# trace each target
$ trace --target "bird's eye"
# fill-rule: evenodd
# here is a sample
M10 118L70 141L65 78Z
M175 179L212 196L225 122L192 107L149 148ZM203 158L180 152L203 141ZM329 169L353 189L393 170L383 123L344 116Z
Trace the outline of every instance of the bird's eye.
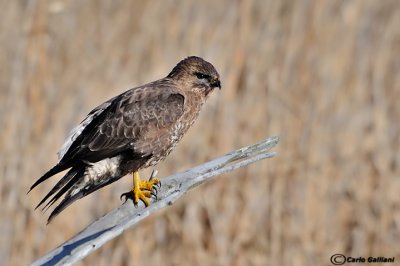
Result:
M211 77L209 75L197 72L195 74L198 79L205 79L209 80Z

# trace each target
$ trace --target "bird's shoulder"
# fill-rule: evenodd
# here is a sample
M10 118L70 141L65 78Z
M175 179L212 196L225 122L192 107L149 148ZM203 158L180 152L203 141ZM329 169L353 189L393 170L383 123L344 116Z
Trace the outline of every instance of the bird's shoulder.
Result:
M113 104L109 106L107 111L108 113L104 118L103 122L110 123L116 123L122 119L126 125L139 125L156 119L165 118L172 118L168 115L182 115L184 110L185 101L186 97L185 93L178 89L179 88L167 80L160 80L142 86L131 89L121 94L114 100Z
M74 133L73 138L69 137L69 142L67 146L63 148L62 160L73 157L77 158L82 156L89 157L93 155L96 159L110 156L122 150L130 148L137 142L141 140L141 136L153 134L158 130L162 131L169 127L181 117L184 112L184 107L185 97L175 85L171 82L161 80L128 90L98 106L89 113L87 117L80 125L80 129Z
M130 89L119 95L116 100L119 104L118 106L128 105L132 104L143 103L148 103L156 101L161 102L167 102L171 100L170 97L175 98L175 96L180 95L184 98L185 94L172 80L168 79L161 79L141 86Z

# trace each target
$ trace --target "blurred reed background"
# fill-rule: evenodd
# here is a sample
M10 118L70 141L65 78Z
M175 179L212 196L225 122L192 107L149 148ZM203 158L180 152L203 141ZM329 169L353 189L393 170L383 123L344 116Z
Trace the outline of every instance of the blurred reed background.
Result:
M241 146L253 143L272 135L280 135L279 156L216 179L191 192L175 204L135 227L86 258L78 265L331 265L329 258L336 253L354 256L396 256L396 262L400 261L400 125L400 2L396 0L322 1L317 0L247 1L102 1L89 0L2 1L0 24L0 260L2 265L21 265L29 263L71 237L97 218L121 204L119 196L130 187L132 180L128 177L74 204L46 227L46 216L32 210L57 179L53 179L27 195L28 187L58 160L56 154L68 133L95 106L124 90L165 76L178 61L189 55L198 55L213 63L222 76L223 89L213 94L197 122L170 157L157 167L162 177L204 162Z

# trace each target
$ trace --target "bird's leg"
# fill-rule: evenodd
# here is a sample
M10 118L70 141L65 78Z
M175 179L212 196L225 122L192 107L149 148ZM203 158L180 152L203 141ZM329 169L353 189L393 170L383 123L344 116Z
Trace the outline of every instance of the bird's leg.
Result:
M140 199L147 206L151 205L148 199L155 195L156 198L156 193L153 192L154 189L157 193L155 186L159 184L159 180L154 178L152 178L148 181L144 181L140 179L139 173L136 170L133 174L133 187L131 191L121 194L121 199L124 195L125 201L130 198L133 202L136 207Z

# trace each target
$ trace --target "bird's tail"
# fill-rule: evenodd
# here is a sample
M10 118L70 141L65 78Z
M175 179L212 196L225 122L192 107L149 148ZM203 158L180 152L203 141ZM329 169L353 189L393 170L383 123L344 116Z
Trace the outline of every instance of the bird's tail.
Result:
M35 210L41 206L49 198L53 195L53 197L42 209L42 211L44 211L50 207L56 201L67 191L79 180L79 178L83 176L85 168L86 167L82 164L83 165L73 167L66 173L64 177L59 180L58 182L49 192L39 203L35 208ZM54 195L56 192L59 192L55 195Z
M70 167L70 166L62 164L57 164L47 172L41 177L32 185L27 193L27 194L38 185L46 180L52 176L60 172L65 170Z
M35 210L42 205L51 197L52 197L46 204L42 209L42 211L46 211L48 209L59 199L64 195L65 195L64 199L57 205L51 213L48 219L47 224L52 220L66 208L74 202L79 199L107 185L116 181L123 176L103 178L103 181L98 182L94 183L89 182L85 182L86 168L89 166L83 163L78 165L71 168L66 174L51 190L41 201L36 207Z

